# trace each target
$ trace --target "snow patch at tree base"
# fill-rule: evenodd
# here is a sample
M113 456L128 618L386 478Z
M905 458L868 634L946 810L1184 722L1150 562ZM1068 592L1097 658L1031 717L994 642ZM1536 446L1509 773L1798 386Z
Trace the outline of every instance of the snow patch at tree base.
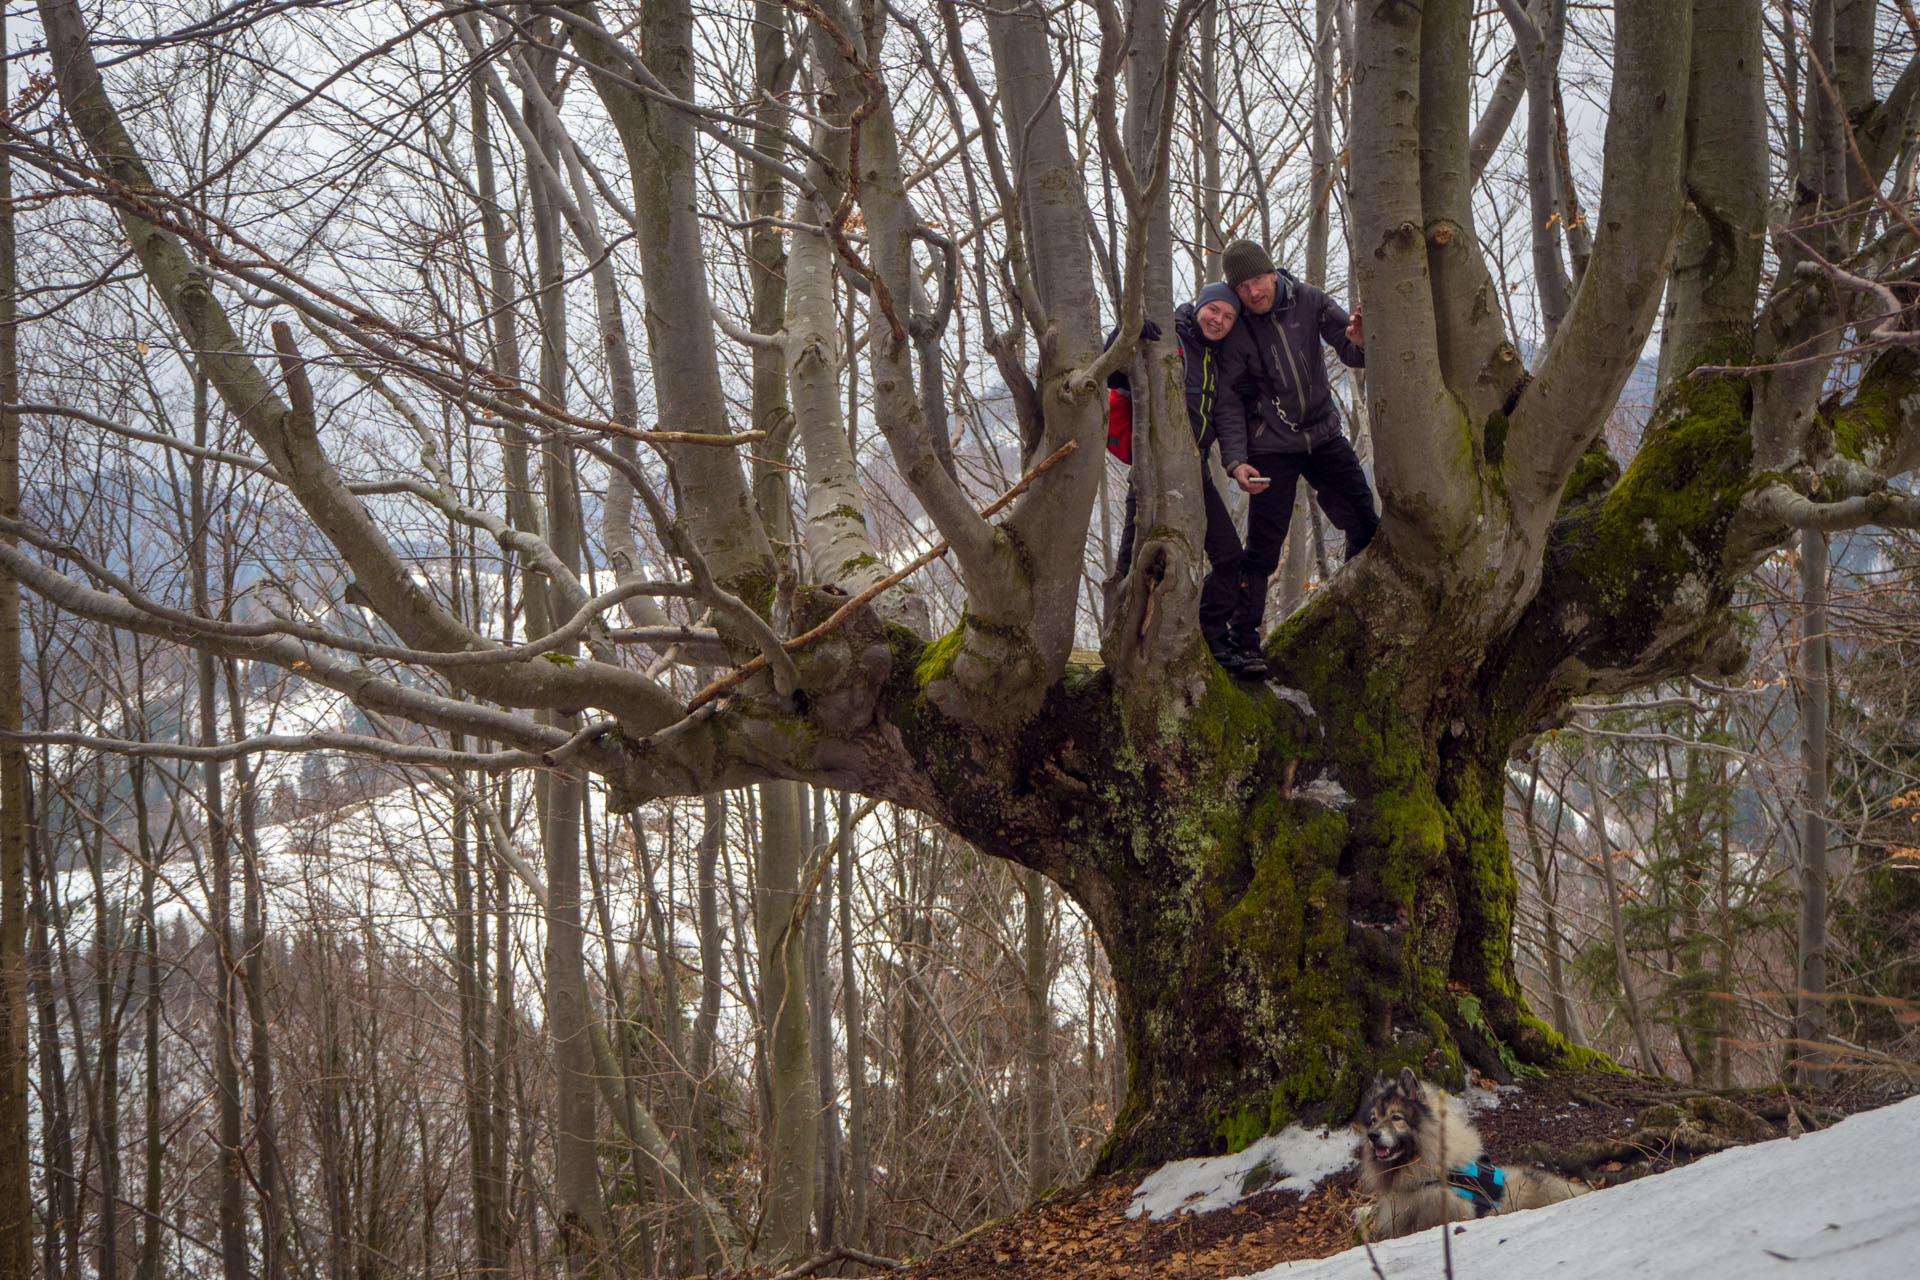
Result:
M1312 1131L1291 1127L1256 1141L1239 1153L1173 1162L1161 1167L1138 1185L1127 1215L1131 1217L1147 1215L1156 1222L1178 1212L1207 1212L1227 1208L1250 1195L1273 1190L1311 1191L1323 1178L1353 1166L1357 1159L1357 1135L1350 1130Z

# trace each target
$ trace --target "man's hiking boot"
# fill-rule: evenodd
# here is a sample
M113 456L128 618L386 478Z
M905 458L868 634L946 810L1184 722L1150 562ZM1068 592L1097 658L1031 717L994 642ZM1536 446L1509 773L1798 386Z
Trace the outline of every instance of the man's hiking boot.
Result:
M1227 648L1222 651L1216 651L1214 655L1220 666L1235 678L1250 679L1263 679L1268 673L1268 668L1258 651Z

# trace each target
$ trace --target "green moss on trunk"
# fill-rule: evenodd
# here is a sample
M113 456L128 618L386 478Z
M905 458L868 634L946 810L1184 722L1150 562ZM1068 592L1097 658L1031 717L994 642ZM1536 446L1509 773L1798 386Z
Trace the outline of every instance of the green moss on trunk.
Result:
M1607 1065L1557 1036L1526 1007L1512 959L1516 885L1503 825L1507 752L1613 670L1697 662L1725 637L1728 582L1746 550L1733 544L1742 501L1755 485L1746 381L1729 377L1684 380L1663 403L1625 474L1599 449L1581 459L1547 539L1540 591L1504 634L1488 638L1474 599L1420 601L1363 576L1355 593L1324 593L1284 622L1265 647L1285 696L1226 677L1194 648L1157 686L1116 687L1111 672L1069 672L1034 712L956 721L943 688L989 689L993 673L967 664L1027 661L1014 636L996 636L973 621L928 646L897 639L884 711L944 818L984 850L1043 870L1085 909L1107 947L1130 1064L1128 1094L1098 1165L1102 1170L1238 1147L1281 1122L1348 1119L1375 1070L1402 1067L1456 1081L1470 1064L1491 1075ZM1842 448L1868 450L1884 412L1867 397L1832 424ZM1425 633L1395 635L1379 625L1379 615L1426 617ZM1500 459L1505 422L1495 414L1482 433L1488 459ZM1369 589L1403 594L1369 604L1353 596Z
M1109 953L1131 1065L1128 1097L1101 1160L1103 1169L1233 1147L1293 1119L1344 1121L1378 1068L1410 1064L1443 1077L1460 1072L1452 966L1461 922L1511 918L1511 882L1487 870L1463 880L1452 867L1469 844L1484 858L1505 857L1495 831L1469 840L1438 783L1444 762L1428 731L1405 715L1402 678L1391 665L1360 666L1353 624L1332 615L1285 636L1285 680L1309 693L1316 713L1308 719L1291 702L1208 669L1195 705L1133 714L1105 671L1062 681L1038 716L1013 736L988 742L948 720L925 694L958 645L958 632L912 653L894 720L940 790L960 832L985 849L1046 870L1089 912ZM1491 938L1477 972L1491 976L1482 1003L1519 1010L1510 965ZM1491 895L1491 901L1461 904L1461 892Z

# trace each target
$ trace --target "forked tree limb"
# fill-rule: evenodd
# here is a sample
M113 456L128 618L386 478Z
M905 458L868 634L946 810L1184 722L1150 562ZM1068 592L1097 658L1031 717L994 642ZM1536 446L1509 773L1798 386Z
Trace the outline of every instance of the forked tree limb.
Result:
M885 591L946 554L950 545L942 540L904 567L851 598L827 619L808 631L784 642L781 647L788 652L795 652L839 628L856 612ZM990 518L1022 493L1041 475L1078 448L1077 441L1068 441L1021 477L1015 484L978 513L982 519ZM688 714L731 691L767 665L765 655L755 658L701 690L686 707Z

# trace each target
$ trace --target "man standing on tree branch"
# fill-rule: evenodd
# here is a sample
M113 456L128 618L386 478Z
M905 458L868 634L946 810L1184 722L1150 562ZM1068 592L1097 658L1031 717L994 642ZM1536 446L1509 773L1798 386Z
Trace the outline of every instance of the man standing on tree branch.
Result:
M1258 655L1268 579L1277 567L1292 512L1297 478L1306 478L1331 521L1345 533L1348 559L1368 545L1378 526L1373 494L1352 446L1344 436L1319 344L1324 340L1349 367L1364 367L1364 337L1360 313L1350 316L1322 290L1277 270L1265 247L1244 238L1228 245L1222 256L1224 279L1242 301L1240 321L1223 342L1222 395L1217 411L1223 463L1229 475L1250 497L1246 542L1229 642L1238 650Z

